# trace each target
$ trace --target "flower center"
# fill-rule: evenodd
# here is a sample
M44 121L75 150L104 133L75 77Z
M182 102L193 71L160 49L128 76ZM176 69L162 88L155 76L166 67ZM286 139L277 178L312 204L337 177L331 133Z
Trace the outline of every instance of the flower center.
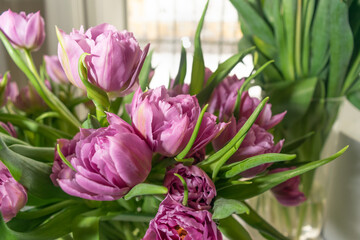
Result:
M181 227L177 225L178 226L175 226L176 231L177 231L179 236L181 240L185 239L186 235L187 235L187 231Z

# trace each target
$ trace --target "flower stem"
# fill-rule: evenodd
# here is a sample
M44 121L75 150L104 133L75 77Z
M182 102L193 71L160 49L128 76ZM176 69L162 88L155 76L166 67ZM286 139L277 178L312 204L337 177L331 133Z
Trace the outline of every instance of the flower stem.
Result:
M174 173L175 176L179 178L182 183L184 188L184 192L182 204L185 206L189 205L188 204L188 190L186 182L182 176L176 173Z

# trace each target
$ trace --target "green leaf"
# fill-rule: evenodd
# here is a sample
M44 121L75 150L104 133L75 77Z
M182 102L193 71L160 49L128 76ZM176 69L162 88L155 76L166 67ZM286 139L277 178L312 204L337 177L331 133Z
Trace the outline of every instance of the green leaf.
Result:
M8 134L3 134L5 133L0 132L0 137L6 144L6 145L10 146L16 144L25 145L29 145L27 146L31 145L28 143L13 137Z
M198 164L200 166L207 165L216 162L220 162L220 163L217 168L219 168L217 172L220 168L227 160L239 147L244 137L251 127L255 121L265 105L268 99L269 98L265 98L257 107L252 114L245 123L235 136L221 149L212 155L208 158Z
M225 177L226 178L231 178L247 170L265 163L269 163L283 161L287 161L292 160L296 158L296 155L294 154L291 155L278 153L270 153L266 154L263 154L250 157L239 162L234 163L223 167L225 171L220 175Z
M292 152L302 145L302 144L312 136L314 135L314 132L312 132L305 134L305 135L298 138L292 140L284 144L281 151L284 153L288 153Z
M253 7L252 7L248 1L238 0L231 0L229 1L233 4L237 11L239 16L240 23L241 25L245 25L247 30L249 31L249 35L254 35L258 37L263 41L270 45L275 46L273 33L272 32L270 27L269 26Z
M177 75L174 82L174 86L179 85L183 85L186 74L187 67L186 52L185 48L182 46L181 50L181 54L179 67Z
M85 216L81 215L76 217L72 226L73 239L76 240L80 240L84 239L89 240L100 240L99 231L99 221L100 217L96 216Z
M230 240L240 240L238 239L245 240L249 240L253 239L251 237L244 227L236 220L231 216L230 217L223 219L220 220L219 223L218 227L222 234L223 234Z
M307 4L303 10L305 20L304 22L305 24L302 35L303 46L302 51L302 68L304 75L305 76L309 76L310 60L310 53L311 33L311 25L313 21L314 16L314 12L316 1L308 1Z
M331 7L330 30L330 67L328 84L327 89L327 97L336 97L340 96L345 76L352 53L354 43L352 33L348 19L348 8L345 2L336 0L332 0Z
M294 81L295 79L295 58L294 54L295 50L295 27L296 5L296 0L289 0L285 1L282 1L283 21L284 28L285 44L287 55L286 57L288 78L287 80L291 80ZM278 46L281 47L283 46Z
M246 205L245 205L241 202L233 199L229 199L219 198L214 203L213 214L212 218L215 219L223 219L228 217L235 213L236 214L249 213L249 210Z
M0 229L1 239L6 240L18 240L18 239L7 226L3 219L2 214L1 216L1 211L0 214Z
M198 94L203 87L205 73L205 69L203 55L201 47L201 43L200 36L205 16L208 6L209 0L208 0L205 6L195 34L194 43L194 53L192 69L191 78L190 89L190 93L191 95Z
M87 118L83 123L81 127L87 129L97 129L101 127L101 125L100 123L97 119L97 118L90 114L89 113Z
M149 75L152 69L151 63L153 51L152 49L146 57L139 75L139 84L143 92L144 91L145 91L147 87L148 87L150 82Z
M347 92L356 81L357 79L359 83L359 81L358 79L360 72L360 52L359 52L349 71L345 80L342 92L342 94L346 94Z
M21 155L32 159L38 161L48 163L52 163L54 160L54 148L48 147L36 147L25 145L18 144L14 144L14 145L9 146L9 149L16 153Z
M269 85L264 86L266 92L269 94L273 109L273 112L281 112L285 110L288 111L284 119L284 123L288 125L292 124L302 117L308 109L313 98L314 93L318 79L316 78L309 78L293 82L268 84Z
M41 240L56 239L65 235L71 232L73 226L74 218L80 214L88 210L84 205L77 204L77 205L72 206L64 209L58 213L54 215L42 224L34 229L30 231L22 232L13 232L20 240Z
M105 216L101 217L101 220L123 221L130 222L145 222L147 223L153 219L155 215L153 214L136 213L132 212L112 212Z
M201 105L205 104L211 96L211 95L213 91L217 86L230 72L245 56L255 49L255 47L251 47L251 48L246 49L234 55L219 65L217 69L210 77L207 81L206 86L198 95L197 93L197 98L200 104Z
M6 166L9 170L12 176L28 190L32 194L37 197L51 200L52 199L59 199L68 198L68 195L63 192L60 188L54 186L50 178L50 175L52 171L50 165L40 162L34 160L21 155L14 152L7 147L4 142L0 138L0 159Z
M29 131L40 134L50 139L51 140L55 141L60 138L72 138L72 135L61 131L57 129L44 125L23 116L17 115L15 115L2 113L1 115L0 113L0 121L5 122L11 122L12 124L17 126L23 129L29 130Z
M356 107L360 110L360 81L358 78L357 82L349 92L347 95L347 99Z
M268 190L289 179L319 167L325 164L330 162L338 157L345 152L348 147L348 145L335 154L329 157L324 159L311 162L303 165L295 169L267 175L262 177L253 178L251 184L229 185L218 190L218 196L234 199L240 200L244 200L253 197L262 193Z
M131 189L124 197L125 200L128 200L134 197L139 196L148 195L167 194L168 190L166 187L157 185L144 183L140 183Z
M327 62L329 57L328 52L330 37L330 20L331 16L330 11L331 1L327 0L319 0L317 6L315 15L314 20L311 31L311 53L312 51L310 62L311 67L310 68L310 76L317 76L323 69Z
M206 104L199 115L199 117L198 118L192 134L190 139L186 146L176 157L176 159L181 159L185 158L188 153L193 145L197 137L202 121L204 115L208 107L208 104Z
M240 214L239 216L248 224L252 227L256 229L262 234L273 237L273 239L282 240L289 240L288 238L284 236L273 227L264 219L255 212L247 203L243 202L244 205L247 206L250 211L249 214Z

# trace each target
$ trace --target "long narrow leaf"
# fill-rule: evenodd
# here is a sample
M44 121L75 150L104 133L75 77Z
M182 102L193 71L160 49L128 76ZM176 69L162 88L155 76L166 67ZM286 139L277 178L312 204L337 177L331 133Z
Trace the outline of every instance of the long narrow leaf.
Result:
M61 131L57 129L44 125L34 121L28 118L18 115L7 114L3 113L4 114L0 114L0 121L6 122L10 122L15 125L23 129L25 129L42 135L50 139L55 141L60 138L72 138L72 135L69 134Z
M128 200L132 198L137 196L148 195L163 194L167 194L168 190L166 187L157 185L144 183L140 183L131 189L124 197L125 200Z
M229 218L221 219L219 222L218 229L230 240L250 240L252 239L250 235L242 225L235 219L231 216L227 217Z
M341 1L336 0L332 0L331 10L331 20L330 24L331 28L330 39L330 67L328 85L327 87L328 97L338 97L341 93L343 84L349 61L350 61L352 53L354 43L353 42L353 37L348 19L348 8L346 3Z
M216 87L230 72L244 57L255 49L255 47L251 47L251 48L246 49L234 55L219 65L217 69L210 77L207 81L206 86L198 95L197 93L197 98L200 104L201 105L205 104L211 96L211 95L213 91Z
M16 153L9 149L0 138L0 159L6 166L9 170L12 176L19 182L31 193L35 196L41 198L47 199L68 198L68 196L59 188L54 186L50 178L51 171L51 167L47 164L39 162Z
M186 52L185 48L182 46L181 50L181 54L179 67L177 75L175 78L174 86L179 85L183 85L186 74L187 67Z
M208 0L205 6L195 34L194 43L194 53L192 69L191 78L190 89L190 93L191 95L198 94L201 90L203 87L205 72L205 68L202 50L201 47L201 43L200 36L203 25L204 20L207 9L208 8L209 0Z
M266 154L263 154L251 157L243 160L239 162L235 163L225 166L225 171L221 174L226 178L230 178L235 176L249 169L260 165L265 163L269 163L283 161L287 161L295 159L296 155L292 154L292 155L287 154L275 153L270 153Z
M142 90L143 92L149 85L149 74L151 70L151 63L153 51L152 49L146 57L139 75L139 83Z
M218 196L226 198L231 198L239 200L244 200L255 196L260 194L293 177L297 176L314 169L319 167L325 164L330 162L338 157L345 152L348 147L348 145L335 154L329 157L324 159L311 162L303 165L295 169L273 174L270 174L265 176L252 179L252 183L250 184L229 185L229 186L218 190Z
M258 116L267 102L269 98L265 98L257 107L252 114L245 123L235 136L221 149L207 159L199 163L199 165L205 165L213 163L220 160L227 152L234 152L238 149L240 145L238 143L244 137L251 127L256 120ZM221 163L215 168L219 168L216 170L218 171L227 160L228 158L226 159L222 159Z

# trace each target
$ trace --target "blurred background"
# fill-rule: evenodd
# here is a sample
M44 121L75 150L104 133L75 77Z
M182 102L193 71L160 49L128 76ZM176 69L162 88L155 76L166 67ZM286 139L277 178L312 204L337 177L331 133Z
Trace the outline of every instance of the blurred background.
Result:
M37 62L41 63L43 54L53 55L57 53L57 40L55 30L55 25L68 33L74 28L78 29L82 24L85 29L105 22L116 26L119 30L126 29L134 34L142 47L151 42L151 47L154 51L152 63L156 70L151 87L167 85L169 77L175 77L180 59L181 43L186 48L188 56L188 70L192 67L193 39L198 21L202 13L206 0L130 0L64 0L60 1L48 0L0 0L0 13L10 8L14 11L34 12L40 10L41 14L45 18L46 34L46 41L40 51L34 54ZM236 10L228 0L218 0L212 2L209 6L202 33L202 44L206 66L214 71L219 63L237 52L237 44L241 34ZM0 54L0 73L9 68L14 79L25 80L24 75L17 76L16 66L9 64L9 58L1 45ZM244 59L244 64L240 64L232 71L240 77L247 76L253 68L252 60L250 56ZM185 81L190 82L190 74Z

